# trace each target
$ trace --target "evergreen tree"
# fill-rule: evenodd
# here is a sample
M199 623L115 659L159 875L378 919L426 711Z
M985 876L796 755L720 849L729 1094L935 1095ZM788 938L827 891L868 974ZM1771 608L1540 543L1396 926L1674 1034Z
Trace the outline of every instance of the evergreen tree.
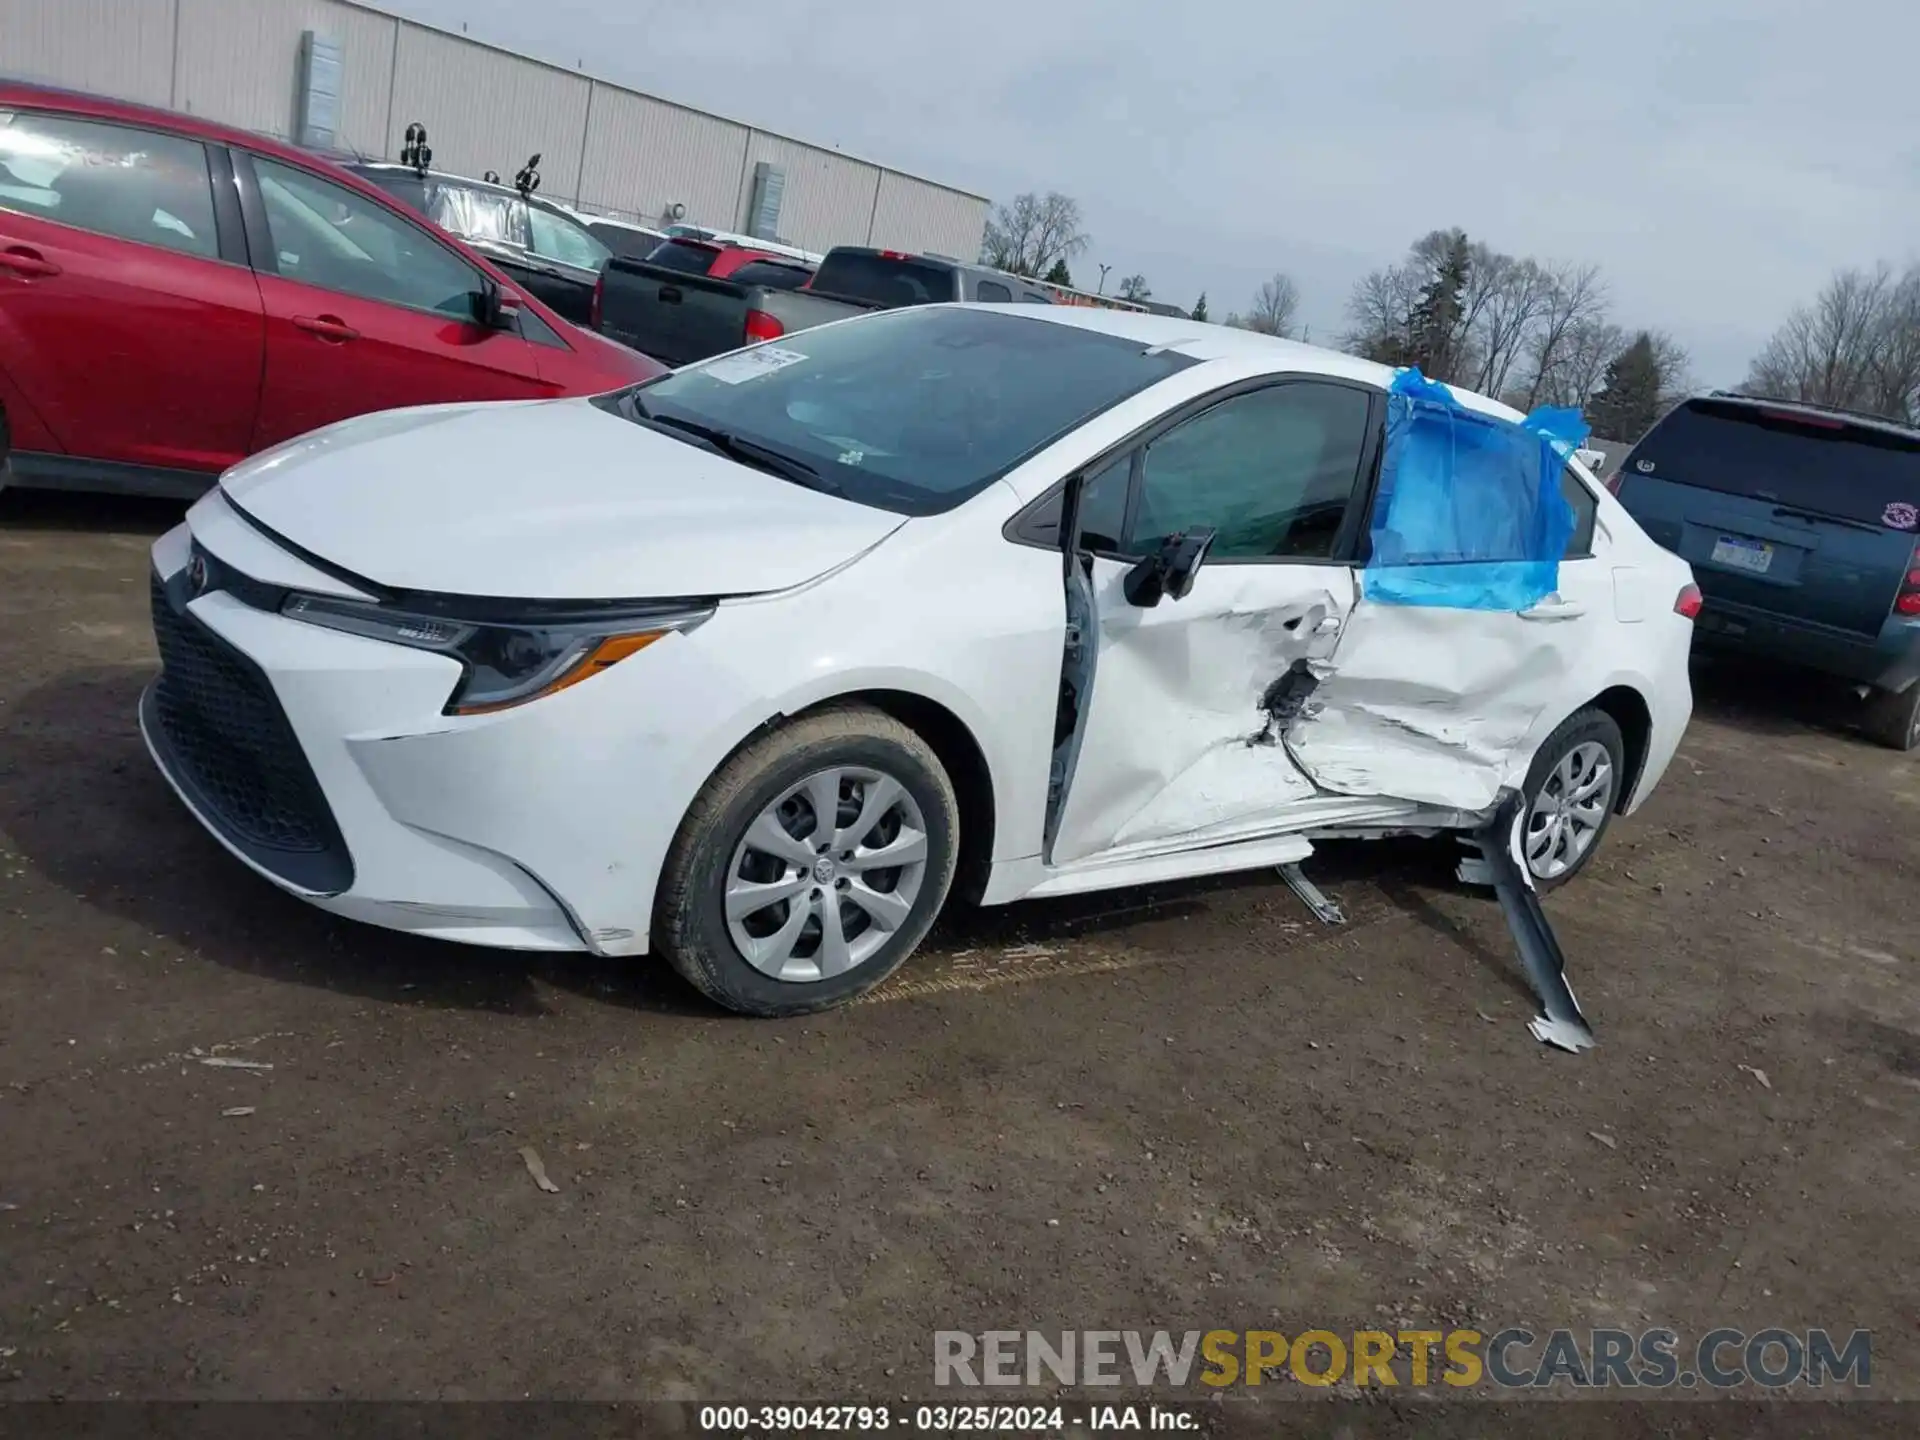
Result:
M1204 322L1209 319L1207 308L1206 293L1202 292L1192 311L1191 316L1193 320Z
M1607 365L1602 387L1589 404L1586 416L1595 433L1629 444L1637 442L1652 426L1658 416L1664 376L1652 335L1643 331Z
M1045 282L1071 288L1073 283L1071 278L1066 259L1062 257L1055 260L1052 266L1044 276Z
M1409 317L1407 357L1398 363L1416 365L1430 379L1454 382L1461 357L1459 353L1465 293L1472 271L1471 249L1465 233L1457 230L1447 236L1430 280L1417 297Z

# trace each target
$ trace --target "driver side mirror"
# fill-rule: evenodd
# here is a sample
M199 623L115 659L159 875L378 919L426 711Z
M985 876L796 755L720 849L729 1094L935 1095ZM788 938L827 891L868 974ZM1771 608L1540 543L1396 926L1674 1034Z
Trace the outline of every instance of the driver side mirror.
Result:
M1178 601L1190 593L1194 579L1209 553L1217 533L1213 528L1198 527L1166 537L1155 554L1140 561L1126 574L1122 590L1128 603L1141 608L1153 608L1164 597Z
M474 295L474 319L485 329L497 331L518 329L521 302L519 296L508 292L491 279L483 279L481 287Z

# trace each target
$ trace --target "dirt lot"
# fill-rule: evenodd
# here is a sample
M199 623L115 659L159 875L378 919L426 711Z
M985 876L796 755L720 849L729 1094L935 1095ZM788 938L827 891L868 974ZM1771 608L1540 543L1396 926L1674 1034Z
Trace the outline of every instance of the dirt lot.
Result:
M653 966L463 950L329 920L250 875L192 823L148 763L132 715L153 660L146 618L146 546L178 509L0 495L0 1380L6 1397L929 1397L935 1329L1565 1326L1872 1328L1876 1392L1920 1397L1919 1245L1920 987L1914 906L1920 766L1851 737L1831 702L1780 699L1775 681L1703 676L1698 718L1662 791L1550 911L1601 1045L1581 1058L1542 1049L1524 1028L1532 1005L1496 904L1453 884L1444 846L1332 846L1308 867L1352 914L1346 931L1323 930L1273 876L948 917L927 952L869 1004L799 1024L740 1021L714 1012ZM535 1146L560 1192L537 1189L520 1148Z

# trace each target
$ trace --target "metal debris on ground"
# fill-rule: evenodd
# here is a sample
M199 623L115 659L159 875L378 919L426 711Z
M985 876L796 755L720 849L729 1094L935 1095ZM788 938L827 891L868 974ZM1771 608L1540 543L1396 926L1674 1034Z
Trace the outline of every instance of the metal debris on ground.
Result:
M547 1193L560 1193L560 1187L550 1179L540 1156L532 1146L521 1147L519 1152L529 1173L540 1190Z
M1323 924L1336 926L1346 923L1346 916L1340 906L1324 894L1303 872L1297 862L1291 862L1277 867L1282 878Z
M1588 1136L1609 1149L1617 1149L1617 1142L1615 1138L1602 1132L1590 1131Z
M232 1056L211 1055L197 1057L200 1063L209 1067L240 1069L254 1071L270 1071L274 1068L271 1063L255 1061Z
M1771 1090L1770 1079L1765 1071L1757 1067L1741 1064L1736 1068L1752 1075L1757 1082L1765 1089Z
M1522 851L1526 810L1522 794L1513 790L1499 806L1492 821L1475 834L1475 840L1508 923L1525 970L1544 1011L1529 1022L1529 1031L1540 1041L1574 1053L1586 1051L1596 1042L1565 977L1564 958L1536 891Z
M256 1113L256 1107L250 1106L236 1106L223 1109L221 1113L224 1118L235 1118L249 1116Z

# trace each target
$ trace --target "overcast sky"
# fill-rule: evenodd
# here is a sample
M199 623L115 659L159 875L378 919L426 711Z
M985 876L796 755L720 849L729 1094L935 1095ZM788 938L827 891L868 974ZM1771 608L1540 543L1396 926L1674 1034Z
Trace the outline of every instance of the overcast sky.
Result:
M1914 259L1920 228L1920 141L1912 75L1920 44L1920 7L1907 0L1631 0L1571 7L1536 0L1373 0L1328 4L1211 0L1038 0L1009 10L908 0L738 0L722 5L618 0L378 0L393 10L677 100L1002 199L1024 190L1060 189L1081 200L1093 244L1075 265L1076 281L1144 272L1156 296L1189 308L1203 289L1215 316L1244 306L1264 276L1283 269L1296 279L1315 339L1338 332L1352 282L1430 229L1454 224L1510 253L1599 263L1609 278L1618 322L1667 327L1692 349L1701 382L1730 385L1779 319L1840 265Z

